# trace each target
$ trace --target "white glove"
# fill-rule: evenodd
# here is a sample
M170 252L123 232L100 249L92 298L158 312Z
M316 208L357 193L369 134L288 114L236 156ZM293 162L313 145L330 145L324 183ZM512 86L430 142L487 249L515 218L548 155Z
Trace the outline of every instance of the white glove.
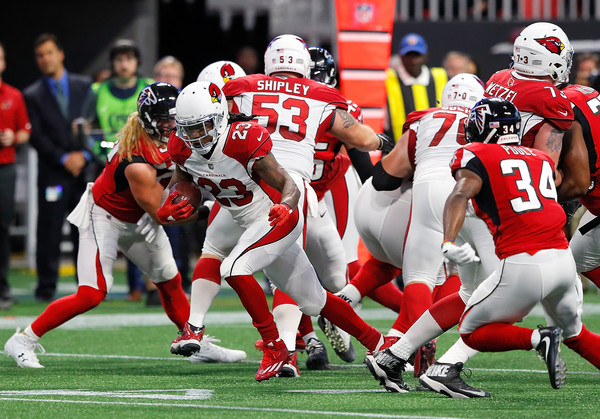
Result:
M453 241L447 240L442 245L442 251L445 258L459 265L462 265L468 263L481 261L472 248L469 243L465 243L461 246L457 246Z
M154 221L148 213L144 213L144 214L139 220L136 227L135 232L142 235L147 243L151 243L156 237L160 226L154 222Z

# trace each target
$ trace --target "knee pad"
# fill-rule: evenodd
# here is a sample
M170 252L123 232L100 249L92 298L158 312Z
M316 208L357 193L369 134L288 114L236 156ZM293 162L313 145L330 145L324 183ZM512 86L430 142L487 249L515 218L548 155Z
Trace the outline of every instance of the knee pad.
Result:
M160 282L164 282L168 281L174 277L178 274L178 269L175 261L172 257L167 259L162 263L154 268L152 274L151 280L156 283Z
M295 299L302 313L311 316L318 316L321 312L326 303L327 299L327 295L324 289L321 296L320 294L319 298L310 298L312 299L305 298Z

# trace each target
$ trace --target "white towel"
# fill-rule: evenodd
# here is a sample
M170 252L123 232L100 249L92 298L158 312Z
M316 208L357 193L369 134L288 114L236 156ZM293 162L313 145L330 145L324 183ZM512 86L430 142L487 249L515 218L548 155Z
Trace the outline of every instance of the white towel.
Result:
M93 182L87 183L86 191L82 195L79 202L72 212L71 212L67 218L67 221L81 229L85 229L89 226L89 222L91 215L91 208L94 201L92 192Z

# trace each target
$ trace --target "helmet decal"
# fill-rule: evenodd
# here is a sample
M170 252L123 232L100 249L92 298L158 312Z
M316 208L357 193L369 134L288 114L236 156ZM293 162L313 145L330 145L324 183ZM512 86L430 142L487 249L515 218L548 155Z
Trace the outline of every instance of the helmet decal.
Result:
M208 88L209 94L211 95L211 99L213 103L216 103L221 101L222 92L221 91L217 85L211 82Z
M142 105L152 105L157 103L157 99L151 87L152 86L146 86L140 93L138 100L138 107Z
M220 73L225 83L229 82L231 79L235 74L235 70L231 64L229 63L224 63L220 70Z
M538 38L534 40L543 46L552 53L556 54L560 54L564 50L565 46L563 42L558 38L554 36L550 36L552 37Z
M482 104L477 106L472 109L471 114L474 117L476 126L480 133L484 131L484 124L486 120L486 115L492 115L488 104Z

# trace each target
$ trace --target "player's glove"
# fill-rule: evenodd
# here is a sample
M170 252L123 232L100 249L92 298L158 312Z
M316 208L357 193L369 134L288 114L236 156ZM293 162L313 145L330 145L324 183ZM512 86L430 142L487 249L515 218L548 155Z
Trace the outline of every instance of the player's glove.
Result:
M175 190L169 195L163 205L159 208L157 212L157 216L162 223L167 223L180 220L188 217L192 215L195 210L193 206L191 205L187 199L174 203L173 200L180 194Z
M380 143L378 149L379 150L380 150L385 154L391 152L395 145L394 141L386 134L384 133L380 133L376 134L379 139Z
M289 205L285 203L279 203L281 204L276 204L271 207L269 214L269 221L271 226L276 226L281 225L287 221L293 212L293 211Z
M461 246L457 246L454 241L448 240L442 244L442 251L445 258L460 265L473 262L477 262L480 260L473 249L469 244L470 243L465 243Z
M151 243L155 238L157 234L159 229L159 225L154 222L154 221L148 213L144 213L144 214L137 223L137 228L136 226L135 232L142 235L147 243Z

